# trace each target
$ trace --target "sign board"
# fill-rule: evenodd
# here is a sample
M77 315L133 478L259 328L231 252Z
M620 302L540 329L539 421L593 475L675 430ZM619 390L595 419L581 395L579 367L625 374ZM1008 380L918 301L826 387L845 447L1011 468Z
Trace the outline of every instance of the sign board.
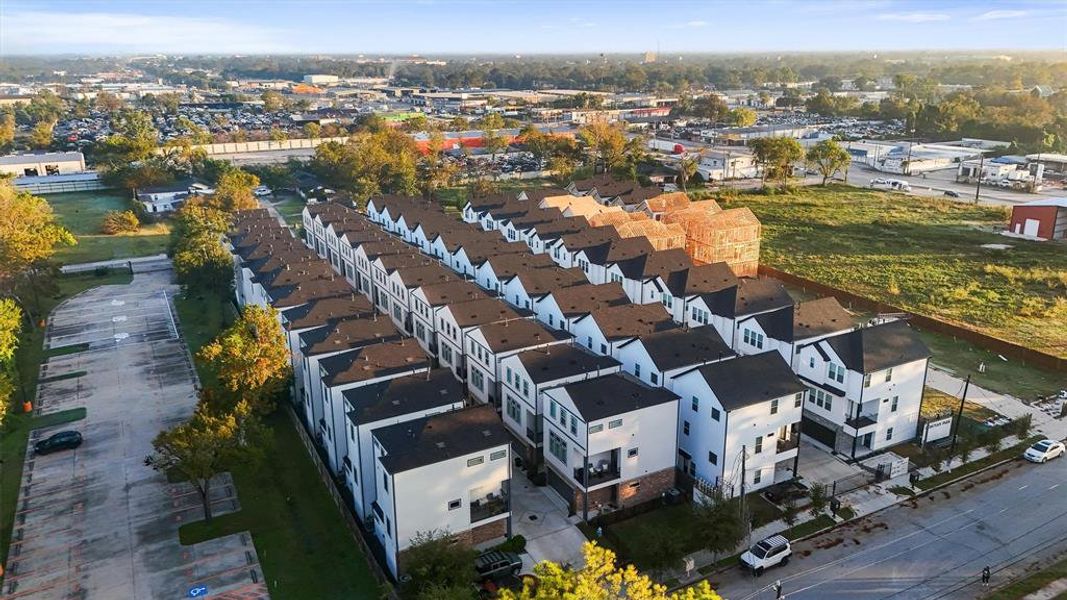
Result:
M923 428L922 443L924 444L946 438L951 434L953 417L949 415L938 419L926 421Z

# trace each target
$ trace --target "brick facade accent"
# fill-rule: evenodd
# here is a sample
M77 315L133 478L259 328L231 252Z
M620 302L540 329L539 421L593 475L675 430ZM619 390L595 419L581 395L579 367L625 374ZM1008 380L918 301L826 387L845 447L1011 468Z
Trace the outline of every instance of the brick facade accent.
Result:
M619 484L618 504L624 507L639 504L657 499L664 493L676 486L676 469L671 467ZM636 481L638 486L632 487Z
M469 547L473 547L486 542L504 538L507 534L507 523L508 519L501 519L482 525L473 527L472 529L455 534L452 537L455 543ZM398 573L405 573L406 565L407 550L402 550L397 557Z

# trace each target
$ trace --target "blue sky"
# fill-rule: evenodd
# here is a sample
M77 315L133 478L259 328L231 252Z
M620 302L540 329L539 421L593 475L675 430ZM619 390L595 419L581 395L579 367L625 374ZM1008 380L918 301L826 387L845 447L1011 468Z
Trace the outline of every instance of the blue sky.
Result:
M619 53L661 49L661 53L867 50L1038 49L1067 51L1067 0L1032 1L786 0L544 0L521 2L481 0L304 0L123 0L106 2L89 0L0 0L0 55L82 53L291 53L488 54Z

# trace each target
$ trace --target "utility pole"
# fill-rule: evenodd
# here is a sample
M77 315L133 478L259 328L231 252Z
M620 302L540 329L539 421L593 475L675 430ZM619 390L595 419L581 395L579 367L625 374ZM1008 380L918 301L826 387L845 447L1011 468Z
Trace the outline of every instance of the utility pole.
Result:
M741 475L740 498L739 507L740 505L740 518L744 520L745 512L745 507L744 509L745 501L746 477L746 455L747 453L745 444L742 446L741 467Z
M959 427L969 386L971 376L969 373L966 379L964 388L956 416L956 421L950 451L950 457L956 447L959 431Z
M975 195L975 204L977 205L979 202L979 197L982 181L983 170L984 160L984 153L980 153L980 161L977 176L977 183Z

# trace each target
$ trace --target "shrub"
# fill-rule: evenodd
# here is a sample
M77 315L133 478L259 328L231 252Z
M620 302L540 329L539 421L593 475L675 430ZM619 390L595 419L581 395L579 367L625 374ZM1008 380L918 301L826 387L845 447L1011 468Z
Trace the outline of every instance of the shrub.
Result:
M102 231L106 234L113 235L123 233L136 232L140 226L140 222L134 211L129 210L125 211L110 211L105 214L102 224Z
M505 552L510 552L520 554L524 552L526 547L526 540L524 536L520 535L514 535L509 539L495 547L494 549Z

